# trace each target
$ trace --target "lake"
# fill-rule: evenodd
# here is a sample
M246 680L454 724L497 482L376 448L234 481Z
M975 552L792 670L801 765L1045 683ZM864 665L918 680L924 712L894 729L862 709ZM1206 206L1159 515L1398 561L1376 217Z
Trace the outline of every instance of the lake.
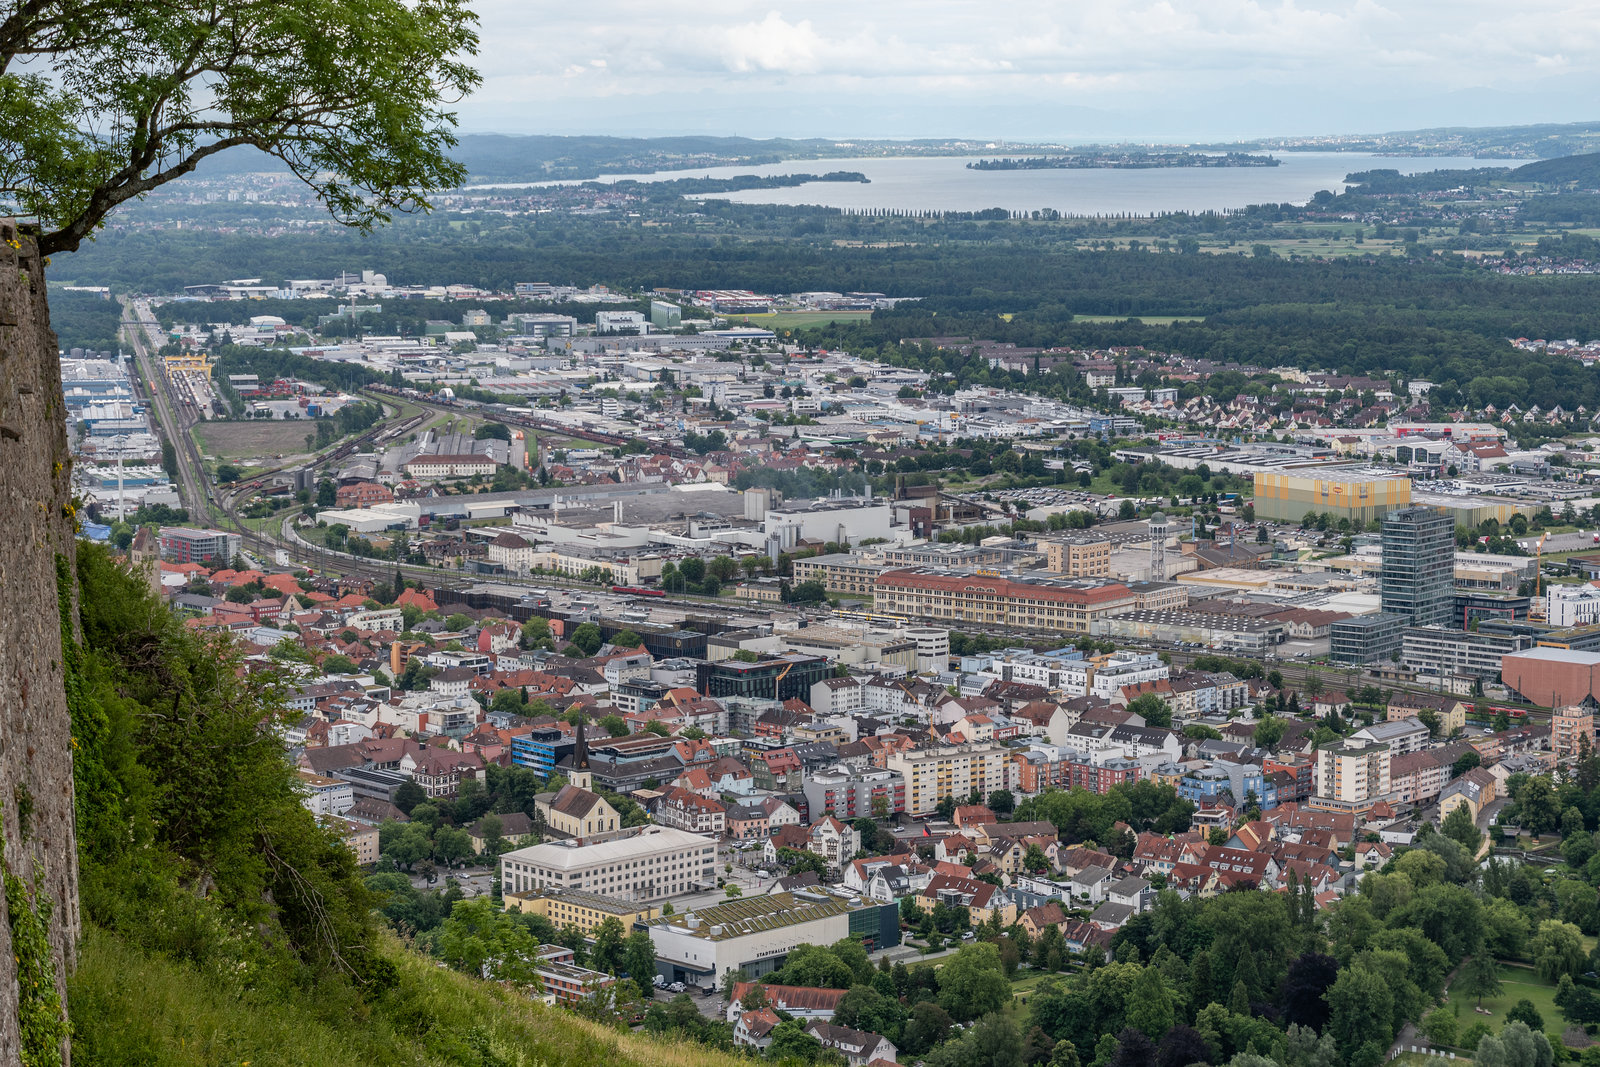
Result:
M1346 173L1388 167L1408 174L1434 170L1521 165L1529 161L1450 157L1389 157L1365 153L1279 152L1279 167L978 171L965 168L975 157L852 158L789 161L761 166L730 166L639 175L605 175L595 181L639 180L854 171L867 175L869 183L810 183L801 186L714 194L714 198L749 204L819 205L859 212L975 211L998 207L1018 212L1052 208L1065 214L1101 216L1235 209L1268 202L1303 203L1321 189L1343 190ZM1006 155L1028 154L1016 149Z

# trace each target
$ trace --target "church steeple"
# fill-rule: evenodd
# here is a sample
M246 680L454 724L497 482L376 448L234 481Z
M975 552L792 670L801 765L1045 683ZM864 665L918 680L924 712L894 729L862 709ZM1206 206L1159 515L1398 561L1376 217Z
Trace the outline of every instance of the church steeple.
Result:
M573 759L573 771L570 777L570 784L589 791L593 790L593 775L589 765L585 731L587 717L580 717L576 727L576 742Z

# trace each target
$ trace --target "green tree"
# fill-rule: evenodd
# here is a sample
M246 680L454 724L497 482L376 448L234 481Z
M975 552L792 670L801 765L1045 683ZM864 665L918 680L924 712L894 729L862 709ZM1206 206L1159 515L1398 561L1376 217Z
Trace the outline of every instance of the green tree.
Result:
M1452 986L1452 991L1471 996L1480 1007L1483 997L1496 997L1501 989L1500 969L1493 957L1481 952L1462 965Z
M1480 1067L1550 1067L1554 1058L1553 1050L1546 1035L1520 1019L1509 1021L1499 1034L1483 1036L1476 1046L1473 1062Z
M485 896L457 902L441 925L434 943L439 957L453 968L476 976L526 985L536 985L536 943L526 925L499 909Z
M546 641L551 640L551 631L548 619L542 617L534 616L521 625L521 647L528 648L542 647ZM407 623L408 630L413 625L408 618Z
M1170 728L1172 717L1171 706L1154 693L1145 693L1128 703L1126 710L1130 713L1142 716L1148 727Z
M1160 971L1155 966L1147 966L1141 971L1127 1005L1126 1014L1127 1024L1143 1032L1153 1040L1159 1040L1175 1023L1175 1010L1174 999Z
M848 989L856 983L857 975L850 965L825 946L802 944L790 952L783 967L772 980L774 984L821 988Z
M946 1040L955 1021L936 1001L926 1000L915 1004L911 1009L909 1019L906 1026L901 1051L913 1055L921 1055L938 1046Z
M1529 952L1541 977L1549 982L1556 982L1563 973L1576 977L1584 967L1586 956L1584 951L1581 931L1576 926L1556 920L1543 920L1539 925L1529 945Z
M333 654L324 658L321 667L325 674L354 674L358 669L357 664L348 657L340 654Z
M643 644L642 638L635 632L631 630L623 630L613 636L610 642L613 646L620 648L636 648Z
M608 917L596 926L591 932L593 943L590 953L590 966L597 970L614 973L622 967L624 956L624 933L621 921L613 917Z
M521 690L516 688L505 688L496 692L490 703L490 709L495 712L505 712L515 714L523 713L524 706Z
M454 865L474 854L470 837L465 831L449 827L439 827L434 836L434 853L437 860L445 865Z
M899 1044L909 1017L906 1007L895 996L885 995L869 985L856 985L838 1002L833 1019L836 1024L879 1034Z
M1462 845L1471 854L1475 855L1481 846L1483 835L1477 828L1467 805L1462 804L1454 808L1441 824L1441 833Z
M1422 1021L1421 1026L1423 1031L1435 1045L1455 1046L1460 1034L1459 1020L1454 1012L1447 1007L1439 1007L1427 1014Z
M1331 1031L1340 1049L1357 1050L1372 1039L1385 1046L1392 1037L1394 1000L1393 993L1382 975L1365 967L1354 966L1343 969L1328 993Z
M396 790L393 796L392 801L397 808L409 816L416 806L426 801L426 793L413 779L406 779Z
M577 647L584 656L592 656L598 652L603 642L602 636L598 625L592 622L585 622L574 629L570 637L571 644Z
M996 1012L982 1016L959 1040L949 1042L935 1050L925 1059L929 1067L1014 1067L1021 1062L1024 1040L1017 1022L1009 1015Z
M1288 724L1284 719L1271 715L1265 715L1258 723L1252 737L1253 744L1264 749L1274 749L1283 736Z
M1516 803L1517 816L1522 827L1535 834L1543 834L1555 829L1559 821L1559 812L1553 788L1548 778L1540 776L1527 778L1521 788L1512 795Z
M792 603L821 603L827 599L827 592L824 583L819 580L812 579L794 585L790 591L788 599Z
M940 968L938 975L940 1005L957 1021L970 1020L998 1010L1011 999L1010 984L1005 977L997 946L980 942L964 946Z
M654 946L648 932L637 930L628 935L623 946L621 967L642 991L648 991L651 985L656 971Z
M491 858L496 857L505 847L505 842L502 835L504 827L503 822L497 814L487 814L482 817L478 827L480 833L484 841L483 856Z
M6 214L38 215L44 228L39 250L46 255L76 250L115 208L191 171L203 159L237 146L251 145L284 160L341 222L365 228L388 220L394 211L425 207L431 191L460 185L466 171L444 155L455 142L452 116L439 103L470 92L480 79L464 60L476 51L475 18L465 6L444 0L414 6L392 0L367 0L354 4L184 6L59 4L18 6L7 18L0 44L6 157L13 160L3 183ZM385 48L349 49L338 45L352 40L387 41Z
M1527 1025L1530 1030L1542 1031L1544 1027L1544 1022L1541 1015L1532 1001L1526 998L1521 998L1507 1012L1507 1023L1520 1021ZM1570 980L1570 976L1564 976Z
M791 1018L783 1021L771 1031L771 1042L767 1050L768 1057L776 1061L798 1061L804 1063L815 1063L824 1050L819 1040L805 1031L803 1023L798 1019Z

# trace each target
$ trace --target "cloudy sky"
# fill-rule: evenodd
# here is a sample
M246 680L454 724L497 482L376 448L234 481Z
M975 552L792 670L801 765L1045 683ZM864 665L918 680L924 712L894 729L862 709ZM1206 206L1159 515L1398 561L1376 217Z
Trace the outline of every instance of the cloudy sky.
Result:
M1061 0L852 0L697 1L589 0L579 3L479 0L484 86L460 108L463 129L475 132L661 134L706 133L754 136L1206 139L1595 119L1600 112L1600 3L1546 0Z

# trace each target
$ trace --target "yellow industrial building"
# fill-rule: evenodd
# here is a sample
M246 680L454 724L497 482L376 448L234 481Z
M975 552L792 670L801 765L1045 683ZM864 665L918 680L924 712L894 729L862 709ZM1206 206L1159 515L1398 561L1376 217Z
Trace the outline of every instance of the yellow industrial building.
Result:
M1348 467L1328 466L1290 471L1258 472L1254 474L1254 506L1257 519L1277 521L1298 521L1308 512L1326 513L1362 524L1381 519L1387 512L1411 506L1411 482L1404 474L1373 467Z

